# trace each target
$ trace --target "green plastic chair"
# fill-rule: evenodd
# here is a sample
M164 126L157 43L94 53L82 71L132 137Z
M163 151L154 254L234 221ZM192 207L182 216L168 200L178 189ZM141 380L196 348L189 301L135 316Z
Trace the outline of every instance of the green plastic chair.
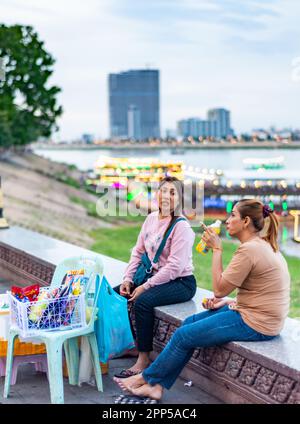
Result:
M41 331L35 335L30 337L41 341L46 346L48 365L48 375L51 398L51 403L56 404L64 403L64 396L62 366L62 348L64 348L68 371L69 379L69 384L78 385L79 363L79 356L78 337L87 337L91 350L91 354L96 381L98 391L103 391L102 379L97 342L94 330L94 324L97 312L97 302L103 275L103 264L100 256L86 257L81 256L69 258L63 261L58 265L54 273L50 287L53 288L59 286L63 278L68 270L85 268L85 275L89 277L85 295L86 303L92 306L91 319L85 327L66 330ZM6 370L4 392L4 398L9 397L12 371L14 344L15 338L21 334L21 330L15 327L11 327L9 333L6 366Z

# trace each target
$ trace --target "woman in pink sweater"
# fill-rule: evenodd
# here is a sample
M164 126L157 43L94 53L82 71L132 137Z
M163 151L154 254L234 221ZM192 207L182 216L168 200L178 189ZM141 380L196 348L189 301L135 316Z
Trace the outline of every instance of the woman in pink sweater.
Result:
M158 211L153 212L148 215L143 225L134 248L121 285L115 288L119 294L128 298L133 304L135 315L137 348L139 353L137 363L129 369L122 370L118 377L127 377L139 373L146 368L150 363L149 355L152 350L154 318L154 307L189 301L196 293L196 281L193 274L192 251L195 235L187 220L181 220L176 223L159 258L158 264L153 262L156 252L164 236L176 219L183 216L183 183L175 177L165 177L161 182L157 193ZM137 287L134 286L133 279L135 273L145 252L147 253L153 267L153 275L143 284Z

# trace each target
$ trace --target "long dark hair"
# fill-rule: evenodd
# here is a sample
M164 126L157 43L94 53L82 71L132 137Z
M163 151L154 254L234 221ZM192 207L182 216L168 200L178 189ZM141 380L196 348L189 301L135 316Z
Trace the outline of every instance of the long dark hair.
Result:
M262 238L265 240L271 245L274 252L276 252L279 250L278 243L278 227L279 225L277 217L273 211L266 216L264 216L264 204L260 200L254 199L242 199L235 204L242 218L246 218L247 215L251 220L257 232L261 231L264 227L267 219L269 221L268 225L267 234Z
M184 186L182 182L182 181L175 177L169 176L165 176L161 181L159 185L158 190L160 190L165 183L173 183L177 191L179 199L178 203L176 207L171 213L171 220L166 230L164 235L167 235L166 234L174 222L179 216L184 215ZM161 210L159 207L159 212L161 212Z

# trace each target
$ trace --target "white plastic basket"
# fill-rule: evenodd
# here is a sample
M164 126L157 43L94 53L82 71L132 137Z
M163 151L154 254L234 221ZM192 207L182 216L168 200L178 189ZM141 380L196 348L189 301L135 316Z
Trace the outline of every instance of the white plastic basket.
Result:
M41 331L52 331L72 329L86 326L85 301L85 296L84 292L79 295L71 295L55 299L48 299L32 302L21 302L9 293L10 307L10 315L11 325L20 329L21 331L21 336L26 337L36 335ZM44 291L50 290L50 288L42 289Z

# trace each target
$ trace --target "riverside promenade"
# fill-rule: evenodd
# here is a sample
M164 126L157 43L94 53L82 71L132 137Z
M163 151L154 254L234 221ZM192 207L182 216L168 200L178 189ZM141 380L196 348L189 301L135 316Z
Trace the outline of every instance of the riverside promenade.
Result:
M277 142L273 141L243 142L238 141L234 142L223 141L219 142L213 141L189 143L182 143L170 141L170 142L151 143L137 142L119 142L112 141L108 142L94 143L89 144L83 143L40 143L36 142L31 147L35 149L56 150L126 150L135 149L139 150L156 149L164 150L168 149L189 150L214 149L263 149L268 148L273 149L300 148L300 141Z
M196 349L190 361L180 375L181 379L177 381L174 390L166 391L162 401L168 403L216 403L220 402L235 403L300 404L300 324L298 320L287 318L283 330L278 338L267 342L232 342L222 346ZM83 255L99 255L86 249L18 227L11 227L0 232L0 279L0 286L4 291L12 284L25 285L38 283L43 286L49 285L56 265L67 257ZM152 359L163 349L176 329L186 317L202 311L201 299L212 296L212 292L198 288L194 298L188 302L155 308L154 349ZM127 264L123 262L104 255L100 255L103 262L105 275L112 286L119 284ZM118 362L110 361L110 375L105 377L104 395L98 394L94 387L94 395L99 403L104 403L106 391L108 403L113 402L113 397L120 393L119 388L109 385L114 384L111 380L114 370L122 368L127 362ZM30 393L24 378L20 392L5 402L18 401L26 402L26 396ZM66 402L71 401L68 394L84 388L70 387L66 383ZM193 381L193 387L184 386L184 380ZM48 384L44 379L44 392L49 394ZM82 403L90 402L92 397L81 399ZM36 393L40 394L38 385ZM37 384L34 379L33 386Z

